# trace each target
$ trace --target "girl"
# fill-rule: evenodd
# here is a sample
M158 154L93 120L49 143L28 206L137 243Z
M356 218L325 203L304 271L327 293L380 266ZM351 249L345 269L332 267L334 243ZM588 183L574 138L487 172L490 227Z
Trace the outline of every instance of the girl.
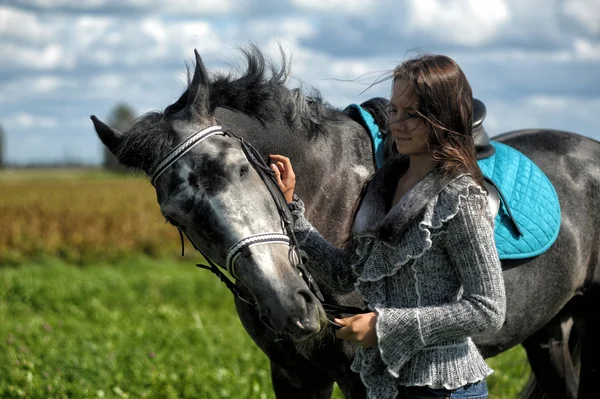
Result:
M498 330L503 324L505 313L505 298L502 272L494 241L493 220L487 206L487 195L476 159L472 131L472 92L464 73L452 59L438 55L426 55L401 63L393 73L393 85L389 115L390 145L396 154L367 183L355 214L351 237L345 250L335 247L324 239L304 217L304 204L294 195L295 177L289 158L273 154L273 171L294 215L297 238L309 257L308 268L315 278L335 293L346 293L356 288L362 295L371 312L335 321L342 326L336 333L337 337L360 345L351 368L360 374L370 398L384 399L418 397L487 398L486 377L492 372L471 340L470 335Z

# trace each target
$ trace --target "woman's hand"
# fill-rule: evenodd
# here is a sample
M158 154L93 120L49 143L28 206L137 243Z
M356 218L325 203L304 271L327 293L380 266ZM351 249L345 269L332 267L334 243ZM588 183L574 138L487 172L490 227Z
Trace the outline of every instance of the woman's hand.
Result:
M368 348L376 345L377 343L376 327L377 315L374 311L369 313L359 314L348 318L338 319L334 319L334 323L344 326L335 332L338 338L353 342L363 347Z
M281 155L270 155L271 160L274 162L270 164L271 169L274 171L276 182L285 197L287 203L292 203L294 191L296 181L294 172L289 158Z

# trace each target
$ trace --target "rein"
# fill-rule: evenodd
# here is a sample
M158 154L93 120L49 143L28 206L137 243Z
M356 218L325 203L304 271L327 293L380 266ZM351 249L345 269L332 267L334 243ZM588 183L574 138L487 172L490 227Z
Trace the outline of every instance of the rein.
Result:
M163 172L171 166L194 147L203 141L215 135L229 136L239 141L246 157L249 162L264 182L274 201L279 214L284 234L272 232L257 234L243 238L228 250L225 269L235 280L239 281L235 273L235 262L240 256L245 257L251 255L251 248L258 245L279 244L289 245L288 259L295 269L321 304L331 322L331 318L344 314L355 314L367 312L361 308L324 303L324 298L316 282L306 269L303 260L306 255L299 247L293 231L293 219L283 195L275 180L274 174L255 148L241 137L234 134L218 125L214 125L195 133L174 148L160 161L151 174L151 182L156 188L156 182ZM258 305L253 298L245 295L234 282L230 280L212 260L204 254L188 237L193 246L206 260L208 264L197 264L196 266L211 271L224 283L234 296L257 309ZM184 253L184 242L183 235L187 235L178 228L181 240L182 250L182 257Z

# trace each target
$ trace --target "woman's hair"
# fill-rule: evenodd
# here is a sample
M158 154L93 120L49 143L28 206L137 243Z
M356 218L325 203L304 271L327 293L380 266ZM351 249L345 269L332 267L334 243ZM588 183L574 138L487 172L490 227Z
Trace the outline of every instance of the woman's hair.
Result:
M475 148L472 129L472 90L465 75L457 63L447 56L426 54L405 61L394 69L392 78L394 83L399 80L405 80L411 88L417 104L417 114L422 118L428 126L428 143L429 151L447 176L455 176L461 173L470 173L479 184L483 186L483 179L481 171L476 161ZM394 140L389 140L390 145L394 147Z
M395 68L391 75L393 83L401 79L407 80L417 103L417 113L428 126L428 148L434 159L447 177L451 177L468 172L484 190L482 173L477 163L472 126L473 102L472 90L465 75L457 63L450 58L442 55L425 54L407 60ZM389 157L397 153L392 135L388 132L386 140L385 156ZM354 220L366 191L367 186L373 175L364 184L361 193L354 206L353 215ZM352 235L350 230L346 240L346 245L352 245ZM384 78L375 84L388 79Z

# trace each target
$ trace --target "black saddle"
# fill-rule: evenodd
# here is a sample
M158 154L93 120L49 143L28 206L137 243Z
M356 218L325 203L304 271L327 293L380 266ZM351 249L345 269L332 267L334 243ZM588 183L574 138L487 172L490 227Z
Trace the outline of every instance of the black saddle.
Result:
M487 112L485 104L481 101L479 99L473 98L473 134L475 143L477 159L484 159L492 156L495 152L495 148L490 143L490 139L484 128L483 123Z

